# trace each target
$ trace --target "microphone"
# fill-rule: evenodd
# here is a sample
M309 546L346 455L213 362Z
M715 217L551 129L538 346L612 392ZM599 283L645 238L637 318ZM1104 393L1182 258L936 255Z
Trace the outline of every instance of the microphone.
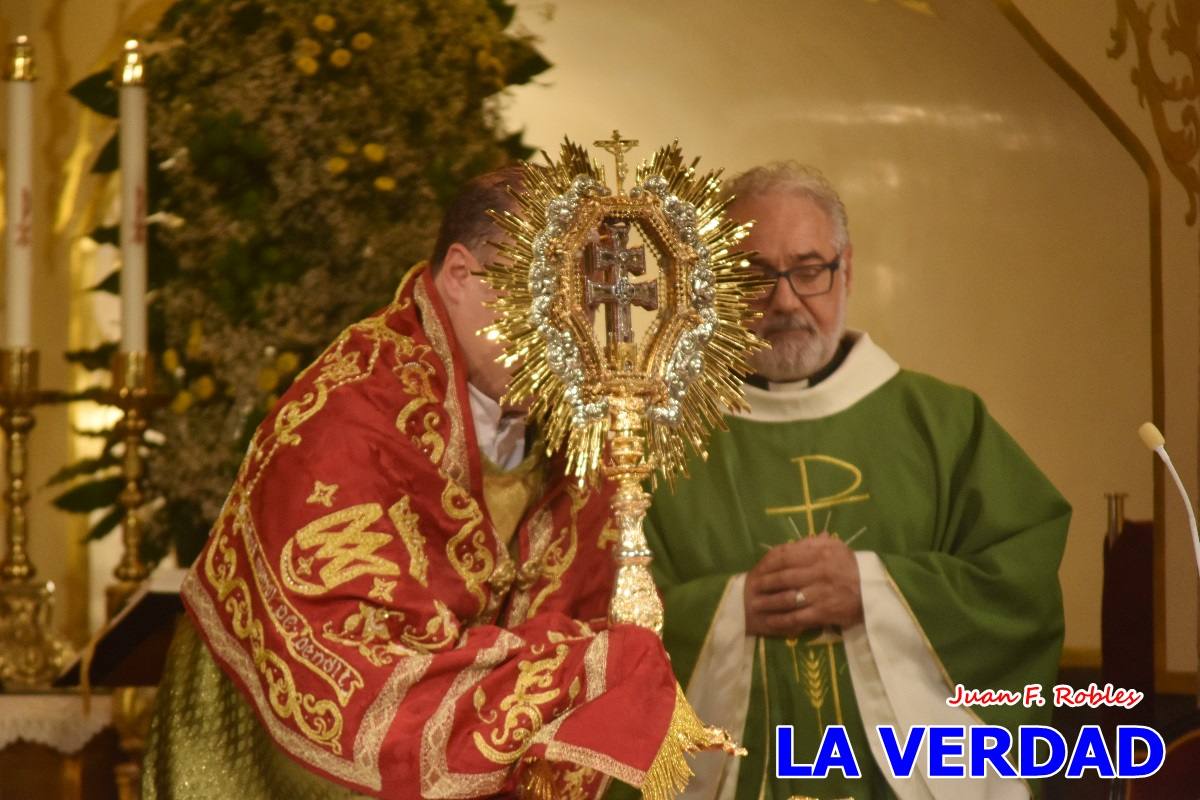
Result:
M1184 485L1165 448L1165 438L1158 428L1151 422L1145 422L1138 428L1138 433L1144 444L1161 458L1175 482L1178 491L1183 500L1189 523L1197 569L1200 574L1200 533L1198 533L1195 512Z

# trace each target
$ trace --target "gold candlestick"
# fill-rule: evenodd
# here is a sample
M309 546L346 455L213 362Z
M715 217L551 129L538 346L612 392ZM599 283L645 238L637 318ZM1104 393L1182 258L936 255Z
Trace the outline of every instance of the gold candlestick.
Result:
M21 34L9 47L9 57L5 65L4 74L4 80L21 81L33 81L36 77L35 63L33 49L27 36Z
M152 360L145 351L119 352L114 360L112 403L123 411L123 417L119 425L124 448L122 463L123 487L118 499L124 510L122 525L123 554L114 572L116 583L108 587L108 608L110 615L116 612L137 586L149 576L149 567L142 561L140 551L143 538L143 523L139 512L146 499L143 487L144 465L141 450L150 415L157 401L153 391Z
M0 581L13 582L30 580L37 573L27 554L28 524L26 506L30 496L26 478L29 434L35 423L33 408L38 399L38 352L29 348L2 348L0 352L0 427L4 432L6 441L5 462L6 485L4 495L7 506L5 534L6 549L4 559L0 566Z
M7 507L5 531L5 554L0 566L0 682L8 689L45 688L73 655L70 646L52 632L54 584L32 582L37 570L28 556L28 518L26 507L30 494L27 483L28 438L35 423L33 410L37 403L51 396L38 390L38 352L30 348L2 348L0 352L0 426L6 438L5 461L6 483L4 497Z

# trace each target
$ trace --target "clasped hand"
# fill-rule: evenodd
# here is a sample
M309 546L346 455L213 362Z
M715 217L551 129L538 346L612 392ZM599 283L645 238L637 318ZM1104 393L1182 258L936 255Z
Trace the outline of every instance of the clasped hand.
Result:
M835 536L823 533L818 535L772 547L747 574L744 590L746 629L748 635L794 637L811 628L829 625L848 627L863 620L863 612L858 565L853 550Z

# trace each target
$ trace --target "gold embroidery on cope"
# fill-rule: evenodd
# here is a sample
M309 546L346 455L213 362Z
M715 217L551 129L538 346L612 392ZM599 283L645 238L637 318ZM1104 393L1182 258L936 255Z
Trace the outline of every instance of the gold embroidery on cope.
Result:
M533 736L542 728L544 720L542 709L559 699L564 691L556 685L556 671L561 667L570 649L568 645L559 643L554 649L554 653L544 658L518 662L518 674L513 692L501 700L497 707L485 710L489 700L482 686L477 687L473 697L473 703L480 721L493 726L486 736L478 731L472 732L472 738L477 750L491 762L502 765L511 764L518 760L530 744ZM568 707L572 704L582 689L578 675L567 690Z
M415 444L425 453L433 464L440 465L445 451L445 442L437 427L442 421L439 404L432 388L431 379L435 372L433 365L416 360L400 364L396 367L397 376L405 393L413 397L400 411L395 420L396 429L410 436ZM422 430L418 432L409 432L409 424L412 417L424 407L432 407L421 418Z
M398 357L411 356L416 349L412 338L398 333L387 325L385 316L376 316L348 327L313 365L302 374L306 375L315 368L317 376L313 381L313 389L298 399L290 402L281 409L275 420L274 433L280 445L298 445L302 439L295 431L323 409L331 392L349 383L367 378L374 370L384 341L392 343ZM346 349L349 343L364 339L370 346L365 365L361 363L362 352Z
M578 542L578 517L580 510L587 505L591 490L568 486L568 493L570 500L569 520L558 532L554 539L546 543L545 550L539 557L541 576L548 580L533 601L528 613L531 616L537 613L546 599L561 587L563 577L575 560Z
M440 464L447 475L462 487L466 488L469 481L468 461L463 424L463 411L458 400L456 376L452 353L447 336L427 295L423 285L419 282L414 288L414 297L421 315L423 328L447 374L447 383L445 393L445 406L450 425L450 437Z
M306 502L308 504L319 504L327 508L331 508L333 503L333 497L340 487L336 484L326 484L318 480L314 484L312 491Z
M529 558L522 566L518 590L512 597L507 614L507 625L522 624L530 615L532 596L530 589L541 573L540 557L544 552L553 532L553 520L549 508L542 508L535 513L527 525ZM518 577L514 570L502 592L507 592L509 587ZM493 584L494 590L498 588Z
M386 580L376 576L373 580L373 585L367 596L389 604L394 601L394 591L399 581L391 580Z
M410 557L409 573L422 587L427 586L428 559L424 550L425 541L419 530L419 517L411 510L409 497L403 497L389 508L388 514Z
M302 397L286 404L277 415L275 422L275 433L278 443L285 445L297 445L302 439L295 431L323 409L328 399L329 392L354 379L365 377L371 369L362 369L359 364L360 353L343 351L352 328L340 335L334 346L318 362L320 371L313 384L313 391L306 392ZM375 345L371 360L378 354L378 341Z
M249 587L243 579L236 576L237 554L230 541L230 530L223 524L217 529L216 540L207 551L204 567L206 575L218 593L218 597L229 614L230 627L238 639L248 642L254 662L268 689L266 693L271 710L281 718L291 720L305 737L337 754L341 754L341 745L337 740L342 731L343 721L337 705L328 699L318 699L311 695L298 693L289 667L285 661L266 647L262 623L254 618Z
M423 731L420 755L420 781L422 795L431 798L447 798L495 794L502 787L509 773L508 766L487 773L452 773L447 761L447 749L454 724L455 710L460 699L470 687L479 683L485 675L505 660L512 651L524 646L524 640L509 631L501 630L493 644L478 651L472 666L459 672L436 710L430 717Z
M475 499L454 481L447 481L442 494L442 509L451 519L463 523L458 532L449 539L446 546L447 557L456 572L464 582L468 590L478 601L480 614L484 613L488 605L488 599L483 586L495 568L495 559L492 552L488 547L488 534L483 525L483 515Z
M400 573L399 565L375 553L392 540L389 534L367 530L384 515L379 503L367 503L340 510L315 520L298 531L285 544L280 555L280 571L285 583L292 591L309 596L322 594L361 575L392 576ZM325 563L318 571L319 580L310 580L297 569L293 557L294 551L314 551L308 554Z
M239 507L234 523L234 530L240 537L250 562L251 574L268 617L283 640L289 652L298 661L320 677L333 688L341 705L345 706L353 694L364 686L362 676L347 662L318 642L307 620L291 604L275 580L254 530L253 521L246 507Z
M619 541L619 531L610 517L606 519L596 543L597 549L604 550L608 550Z
M384 738L406 693L428 668L432 656L413 654L402 659L364 715L353 745L353 762L340 757L343 720L337 703L297 690L288 663L266 647L262 623L254 617L250 588L236 573L238 557L230 538L231 531L242 539L272 623L285 637L290 653L332 685L343 705L363 681L352 667L319 646L297 648L289 626L298 620L267 567L248 516L247 499L281 444L297 444L296 428L320 410L329 391L338 385L326 386L283 409L274 430L260 429L253 437L235 483L215 526L214 542L205 555L203 569L229 619L228 632L215 603L193 572L182 587L214 651L242 678L274 739L295 757L330 774L377 791L381 788L379 753ZM348 329L323 357L304 370L303 376L316 369L326 384L365 376L373 366L379 347L374 347L367 370L359 370L353 354L340 359L337 351L355 329ZM375 339L390 338L401 352L412 350L412 340L386 328L381 320L374 325ZM383 316L407 307L410 301L398 299ZM415 273L408 274L398 290L398 298ZM368 335L373 325L357 327ZM306 625L302 630L313 645Z
M325 637L340 644L354 647L375 666L385 666L394 662L395 657L444 650L456 642L460 632L458 621L444 603L435 599L433 616L426 620L423 630L414 625L405 626L397 641L392 635L392 625L399 626L406 616L403 612L381 608L360 602L359 611L348 616L339 632L331 622L326 622L323 631Z

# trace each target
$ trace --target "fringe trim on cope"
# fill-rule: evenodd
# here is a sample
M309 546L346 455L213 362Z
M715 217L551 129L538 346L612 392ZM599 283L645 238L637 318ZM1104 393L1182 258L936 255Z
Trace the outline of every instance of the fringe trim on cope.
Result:
M522 776L520 797L524 800L554 800L554 771L549 762L544 759L535 759L527 768Z
M641 789L645 800L674 800L686 787L689 780L694 774L686 759L685 754L704 750L720 749L731 755L744 756L748 752L733 740L729 733L719 728L705 725L699 718L685 697L681 688L677 685L676 703L666 736L659 751L647 772Z

